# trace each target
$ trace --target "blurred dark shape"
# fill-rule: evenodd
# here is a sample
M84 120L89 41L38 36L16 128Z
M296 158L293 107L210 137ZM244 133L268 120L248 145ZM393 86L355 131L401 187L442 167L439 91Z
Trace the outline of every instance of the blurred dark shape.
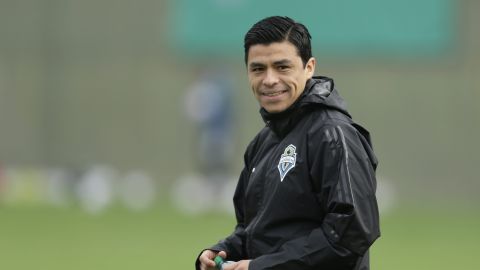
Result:
M232 94L233 90L232 81L228 69L210 68L205 68L199 71L199 75L197 79L190 87L187 91L185 98L185 108L187 117L195 126L196 130L195 143L194 155L196 166L202 176L215 181L222 181L224 176L228 174L232 162L233 146L233 106Z

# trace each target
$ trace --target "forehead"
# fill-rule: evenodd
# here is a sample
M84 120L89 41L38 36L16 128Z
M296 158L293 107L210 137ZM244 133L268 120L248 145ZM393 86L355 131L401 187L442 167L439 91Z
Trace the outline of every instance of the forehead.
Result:
M253 62L265 63L277 61L282 60L289 60L295 62L301 61L300 57L295 46L291 43L287 41L277 42L271 43L267 45L262 44L258 44L254 45L249 48L248 57L248 63Z

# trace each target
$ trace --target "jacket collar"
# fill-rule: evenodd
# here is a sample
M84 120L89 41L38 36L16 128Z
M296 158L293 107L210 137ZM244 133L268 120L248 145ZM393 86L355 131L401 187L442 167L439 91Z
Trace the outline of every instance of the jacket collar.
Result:
M329 107L340 111L349 116L343 100L334 89L334 83L332 79L322 76L317 76L307 81L304 91L294 103L290 107L283 111L278 113L269 113L263 108L260 109L260 113L267 126L278 136L282 138L286 136L306 113L312 110L319 105Z

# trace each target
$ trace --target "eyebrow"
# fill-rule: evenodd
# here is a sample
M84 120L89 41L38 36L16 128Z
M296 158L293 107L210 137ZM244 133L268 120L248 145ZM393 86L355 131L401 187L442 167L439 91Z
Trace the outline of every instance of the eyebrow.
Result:
M281 59L283 60L275 61L273 64L277 66L280 65L290 65L292 62L290 60L286 59Z
M249 64L250 69L251 68L260 67L264 67L265 65L261 63L255 62L253 62Z
M282 65L289 65L293 62L287 59L283 59L281 60L280 60L273 62L273 65L277 66ZM253 62L249 64L250 69L251 68L258 67L265 67L266 65L261 63L255 62Z

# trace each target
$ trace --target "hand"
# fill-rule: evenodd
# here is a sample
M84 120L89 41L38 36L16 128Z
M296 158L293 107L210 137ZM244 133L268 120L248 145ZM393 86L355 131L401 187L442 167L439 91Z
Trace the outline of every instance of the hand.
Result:
M199 259L200 263L200 269L203 270L213 270L217 269L215 267L216 265L213 259L218 255L225 259L227 256L226 252L224 251L222 251L218 252L218 254L214 251L210 250L206 250L200 255Z
M237 262L226 264L223 265L223 270L248 270L249 266L249 264L251 260L242 260Z

